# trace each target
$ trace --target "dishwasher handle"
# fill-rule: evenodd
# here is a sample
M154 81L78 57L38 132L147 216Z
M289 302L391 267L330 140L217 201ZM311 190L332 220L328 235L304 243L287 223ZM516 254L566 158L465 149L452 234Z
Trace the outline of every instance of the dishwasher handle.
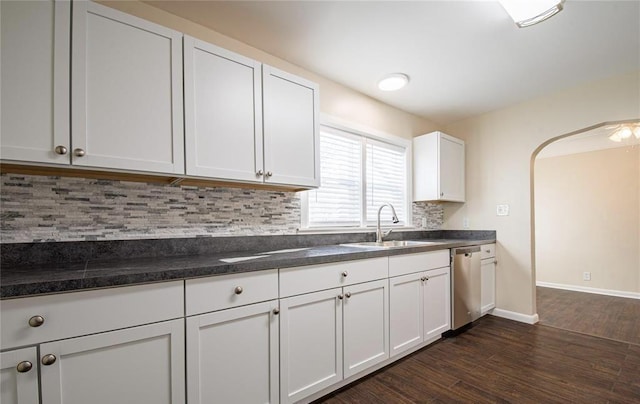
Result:
M471 246L469 247L465 247L457 248L453 249L453 255L459 255L466 254L464 255L480 252L481 250L480 246Z

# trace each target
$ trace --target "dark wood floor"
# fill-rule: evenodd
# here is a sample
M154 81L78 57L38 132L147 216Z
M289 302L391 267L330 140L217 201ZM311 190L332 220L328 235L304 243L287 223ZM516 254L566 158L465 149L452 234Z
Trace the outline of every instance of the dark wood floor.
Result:
M630 343L640 345L640 300L556 289L541 287L537 287L537 309L540 319L540 324Z
M316 403L338 404L349 403L450 403L454 402L477 403L569 403L640 403L640 346L572 332L542 325L529 325L486 315L470 329L456 337L441 340L335 393L320 399Z

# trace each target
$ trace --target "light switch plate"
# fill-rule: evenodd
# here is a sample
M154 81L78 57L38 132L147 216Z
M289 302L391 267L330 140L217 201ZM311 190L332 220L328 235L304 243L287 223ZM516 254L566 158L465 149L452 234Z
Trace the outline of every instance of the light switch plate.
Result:
M509 205L507 204L499 204L498 203L496 212L497 216L508 216L509 214Z

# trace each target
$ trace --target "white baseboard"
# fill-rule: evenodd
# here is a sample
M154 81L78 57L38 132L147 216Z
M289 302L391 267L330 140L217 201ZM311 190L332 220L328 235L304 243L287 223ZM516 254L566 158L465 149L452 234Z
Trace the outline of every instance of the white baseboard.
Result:
M605 295L619 297L636 299L640 299L640 293L623 291L604 289L570 285L552 283L537 281L536 286L574 291Z
M499 317L517 321L529 324L535 324L539 321L539 317L537 313L532 315L527 315L522 313L505 310L497 308L494 308L491 313L493 315Z

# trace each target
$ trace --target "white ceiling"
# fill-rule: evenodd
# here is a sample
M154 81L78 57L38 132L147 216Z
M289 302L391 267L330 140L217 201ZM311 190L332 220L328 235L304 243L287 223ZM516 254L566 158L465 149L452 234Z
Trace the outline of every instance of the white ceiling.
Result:
M564 88L633 71L640 70L640 1L566 1L562 12L540 24L519 30L497 1L173 1L155 0L146 3L201 24L401 109L422 116L442 125L511 105ZM409 86L397 92L385 93L376 88L377 81L386 73L403 72L412 77Z

